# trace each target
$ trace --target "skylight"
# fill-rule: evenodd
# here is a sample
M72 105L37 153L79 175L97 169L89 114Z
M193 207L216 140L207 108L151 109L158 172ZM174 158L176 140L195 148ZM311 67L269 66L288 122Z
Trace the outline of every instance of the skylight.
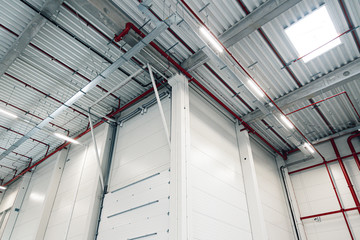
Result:
M328 42L338 36L338 34L332 21L325 6L323 6L309 15L299 21L286 29L285 28L285 32L291 41L300 56L298 57L304 56L302 59L307 62L320 55L335 47L341 43L340 39L338 38L330 42ZM320 48L318 47L323 46Z

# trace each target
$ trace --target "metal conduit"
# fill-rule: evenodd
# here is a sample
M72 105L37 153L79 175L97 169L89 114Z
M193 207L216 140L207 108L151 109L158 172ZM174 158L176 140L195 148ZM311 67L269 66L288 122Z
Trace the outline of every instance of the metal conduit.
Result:
M300 130L290 119L275 102L266 92L259 84L249 73L239 62L233 55L223 44L217 37L215 34L213 34L207 26L195 12L189 6L184 0L180 0L188 11L192 14L197 21L205 28L206 28L209 33L213 36L226 52L230 57L239 67L254 83L264 94L271 102L284 117L292 124L295 129L314 149L324 161L326 161L324 157Z
M159 35L163 30L173 23L173 18L169 18L157 26L148 36L144 38L131 49L117 60L103 71L89 83L81 89L61 106L52 113L45 119L40 123L32 129L24 136L21 138L0 155L0 160L7 156L11 152L18 147L33 135L45 126L52 120L72 105L83 96L95 87L102 81L105 79L114 71L120 66L129 60L143 48Z

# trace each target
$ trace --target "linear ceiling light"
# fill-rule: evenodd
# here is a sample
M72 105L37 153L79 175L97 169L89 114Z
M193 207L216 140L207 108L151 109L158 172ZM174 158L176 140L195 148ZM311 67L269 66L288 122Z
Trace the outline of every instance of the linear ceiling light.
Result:
M286 126L287 127L290 129L293 129L294 127L292 123L287 119L288 118L283 115L281 115L281 119L282 121Z
M59 138L75 144L79 144L80 143L76 140L66 136L58 133L54 133L55 136Z
M211 34L205 27L200 27L200 32L210 43L215 49L216 51L220 53L223 52L223 48L222 47L219 43Z
M305 63L322 54L335 47L341 43L340 39L336 38L338 34L332 21L325 6L323 6L289 27L285 31L285 32L291 41L300 56L305 56L301 59L303 59ZM333 41L329 41L333 39Z
M304 146L310 153L314 153L314 150L308 142L306 142L305 144L304 142Z
M248 84L250 87L254 92L254 94L260 97L264 97L264 94L260 88L251 80L250 81L249 79Z
M2 186L0 186L0 190L6 190L7 188L8 187Z
M16 116L16 115L9 112L5 110L1 109L0 110L0 114L6 115L12 118L18 118L18 116Z

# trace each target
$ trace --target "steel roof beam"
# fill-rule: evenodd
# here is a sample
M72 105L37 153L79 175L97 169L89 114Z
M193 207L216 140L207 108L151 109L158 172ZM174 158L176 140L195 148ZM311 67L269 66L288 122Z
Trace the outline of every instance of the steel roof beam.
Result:
M34 37L41 29L47 21L44 17L37 13L34 18L30 22L18 38L12 45L0 62L0 77L5 73L10 66L20 55L25 49ZM46 15L50 17L59 9L61 4L62 0L47 0L42 8L42 12Z
M106 78L119 67L131 59L135 55L137 54L145 47L157 37L174 22L176 16L173 16L168 18L164 21L157 25L147 36L143 38L132 48L124 54L119 57L114 63L109 66L98 75L90 82L82 88L74 95L53 112L49 116L43 120L21 138L18 140L4 152L0 154L0 161L4 158L11 152L17 148L32 136L44 127L51 121L60 115L63 111L67 109L71 106L82 97L90 91Z
M321 77L307 84L302 87L295 90L275 100L275 102L283 111L289 107L294 104L314 97L320 94L331 90L347 83L360 79L360 59L358 59L342 67L337 69L332 72ZM256 120L264 118L266 116L258 109L244 116L243 120L247 122L252 122ZM275 110L275 108L268 105L265 106L271 112Z
M228 48L232 46L238 42L243 38L247 36L262 26L275 18L295 5L302 0L269 0L263 4L256 9L233 26L222 34L218 39ZM190 71L191 71L202 65L210 60L204 52L200 50L182 63L182 67Z

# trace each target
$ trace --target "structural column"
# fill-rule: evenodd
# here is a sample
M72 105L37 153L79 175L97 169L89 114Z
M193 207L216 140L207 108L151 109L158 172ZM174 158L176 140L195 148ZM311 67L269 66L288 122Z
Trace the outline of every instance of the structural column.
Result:
M68 149L61 150L58 154L54 168L52 174L49 184L45 199L43 204L41 212L39 214L40 216L39 227L38 227L35 239L38 240L44 239L45 234L48 223L52 209L55 199L60 182L67 158L68 152L70 147L66 148Z
M18 192L17 193L14 203L11 209L10 210L10 214L7 222L2 237L1 235L1 239L10 239L10 238L12 234L21 208L28 188L34 171L33 169L31 172L29 172L22 177Z
M253 240L261 240L268 239L263 211L263 210L260 198L253 157L249 136L247 131L240 132L240 128L237 122L236 125L236 132L240 157L240 159L244 183L248 208Z
M189 111L189 91L187 79L182 75L176 75L169 80L169 83L172 87L171 139L171 149L170 172L170 239L175 240L181 240L190 239L189 207L188 182L189 182L188 175L189 175L188 171L190 144L190 134Z

